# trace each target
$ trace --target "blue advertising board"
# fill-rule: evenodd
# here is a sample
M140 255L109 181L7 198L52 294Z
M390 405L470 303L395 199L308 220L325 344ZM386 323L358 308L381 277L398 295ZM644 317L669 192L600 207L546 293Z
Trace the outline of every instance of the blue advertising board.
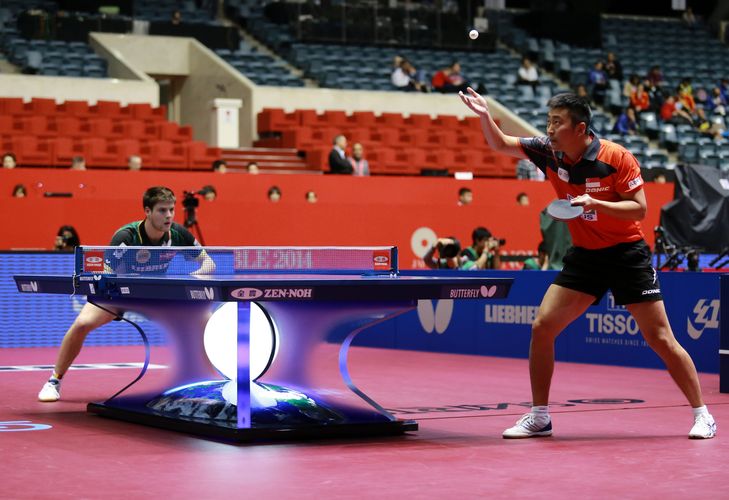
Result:
M514 281L509 298L477 301L438 300L420 301L416 310L365 330L355 340L354 345L415 350L524 358L528 356L531 324L544 294L556 275L555 271L482 271L480 275L491 277L512 277ZM54 253L0 253L0 347L59 346L64 333L86 300L82 296L45 295L42 299L17 292L12 276L16 274L71 274L73 267L73 255ZM616 305L609 292L597 305L591 307L559 336L556 343L556 359L563 361L655 368L662 367L662 362L644 342L633 318L624 307ZM719 373L720 274L713 273L665 272L659 274L669 319L677 338L693 358L699 372ZM113 322L88 336L87 345L131 345L140 343L137 331L125 323ZM140 316L136 318L154 344L162 342L163 334L160 327ZM459 272L433 271L434 274Z

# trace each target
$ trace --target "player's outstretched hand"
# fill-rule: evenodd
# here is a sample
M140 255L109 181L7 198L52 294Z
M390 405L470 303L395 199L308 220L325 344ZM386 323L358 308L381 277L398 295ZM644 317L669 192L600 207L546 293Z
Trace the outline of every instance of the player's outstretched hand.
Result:
M489 116L489 111L486 99L470 87L467 88L468 96L461 91L459 95L462 101L475 113L480 116Z

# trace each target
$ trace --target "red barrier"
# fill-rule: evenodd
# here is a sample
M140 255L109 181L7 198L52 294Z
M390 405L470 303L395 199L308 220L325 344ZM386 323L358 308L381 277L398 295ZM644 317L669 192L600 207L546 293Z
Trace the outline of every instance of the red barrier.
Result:
M178 196L178 222L183 218L181 201L184 190L195 191L208 183L217 187L218 199L212 203L201 199L197 215L207 245L397 245L400 250L400 264L403 269L421 266L419 258L432 235L459 237L463 244L469 244L471 230L480 224L487 227L497 236L508 240L504 250L510 253L534 251L540 239L539 212L555 197L549 183L498 179L481 179L465 182L448 178L384 177L361 178L311 175L260 175L177 172L77 171L42 169L0 170L0 210L4 217L4 229L0 234L0 248L51 248L58 227L67 223L77 227L83 244L107 244L113 232L124 223L142 218L141 194L151 185L168 185ZM647 239L652 244L652 228L657 225L661 206L672 199L673 185L648 184L649 213L644 223ZM464 186L473 189L474 203L468 206L457 206L457 191ZM14 199L9 196L16 183L24 183L30 191L26 199ZM268 202L267 191L273 184L281 188L283 195L279 203ZM517 206L515 199L519 192L527 192L532 203L527 207ZM45 198L45 192L70 192L73 198ZM311 190L317 192L319 203L305 203L305 193Z

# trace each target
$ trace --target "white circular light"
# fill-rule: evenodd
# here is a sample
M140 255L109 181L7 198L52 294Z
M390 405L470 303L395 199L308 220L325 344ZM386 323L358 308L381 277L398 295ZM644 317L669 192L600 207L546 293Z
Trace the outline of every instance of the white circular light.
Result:
M230 380L237 380L237 359L238 303L232 302L225 302L213 314L206 325L204 335L204 347L207 355L212 364L222 375ZM250 370L251 380L255 380L262 375L269 365L269 361L275 358L278 342L274 326L260 306L250 302Z

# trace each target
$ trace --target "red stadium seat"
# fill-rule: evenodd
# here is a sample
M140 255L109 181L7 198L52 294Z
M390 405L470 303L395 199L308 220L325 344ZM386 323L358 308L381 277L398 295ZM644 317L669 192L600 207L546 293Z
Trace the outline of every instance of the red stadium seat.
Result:
M123 109L122 107L122 113L133 119L146 119L156 121L164 121L167 119L166 112L166 107L162 106L154 108L148 103L131 103Z
M404 127L405 125L404 119L402 114L398 113L383 113L376 118L376 123L379 124L390 127Z
M257 121L259 134L264 134L274 132L280 132L295 127L299 125L298 116L294 113L286 114L283 109L275 108L265 108L258 114Z
M201 141L192 141L194 142L183 143L183 146L186 150L189 168L195 170L212 170L212 163L221 158L222 149L215 147L210 147L205 143Z
M96 104L90 107L91 113L97 116L102 117L118 117L121 113L121 107L119 102L113 101L109 101L99 100Z
M85 150L79 139L75 140L69 137L58 137L51 140L52 146L52 165L59 167L70 167L73 156L84 156Z
M82 129L82 122L79 117L58 115L49 119L46 133L50 136L55 137L61 136L76 137L80 137L88 135L89 129Z
M408 131L400 135L399 142L404 145L409 146L416 147L420 147L424 146L427 140L428 133L425 128L414 128L412 129L408 129Z
M376 118L374 113L369 111L355 111L348 119L349 122L354 124L360 127L374 127L376 124Z
M57 112L60 114L77 116L78 117L88 117L91 113L89 109L89 105L87 101L82 101L68 100L57 106Z
M22 166L51 166L53 158L52 146L49 141L42 141L31 135L15 135L3 143L3 151L11 151L15 154L18 164Z
M26 109L25 111L24 103L22 98L7 98L0 98L0 114L11 115L22 115L27 114Z
M55 115L57 112L57 107L55 99L45 98L32 98L30 102L26 103L24 107L27 113L35 115Z
M313 168L319 169L325 172L329 170L328 161L328 157L330 150L322 148L315 148L306 152L306 157L307 165Z
M430 115L424 114L411 114L405 121L406 124L413 127L426 128L431 127L431 119Z
M330 111L325 111L320 117L321 125L325 126L343 128L347 127L347 116L345 111L335 110Z
M438 127L452 130L458 128L459 124L459 120L456 116L446 115L438 115L434 121L433 119L433 125Z
M120 157L116 150L112 148L105 138L94 137L82 139L81 142L84 151L83 155L85 159L87 167L92 168L106 168L121 167L126 165L126 159Z
M170 141L154 140L142 146L142 154L150 158L150 167L164 169L179 169L177 170L187 169L188 165L188 158L186 148L180 143L174 143Z

